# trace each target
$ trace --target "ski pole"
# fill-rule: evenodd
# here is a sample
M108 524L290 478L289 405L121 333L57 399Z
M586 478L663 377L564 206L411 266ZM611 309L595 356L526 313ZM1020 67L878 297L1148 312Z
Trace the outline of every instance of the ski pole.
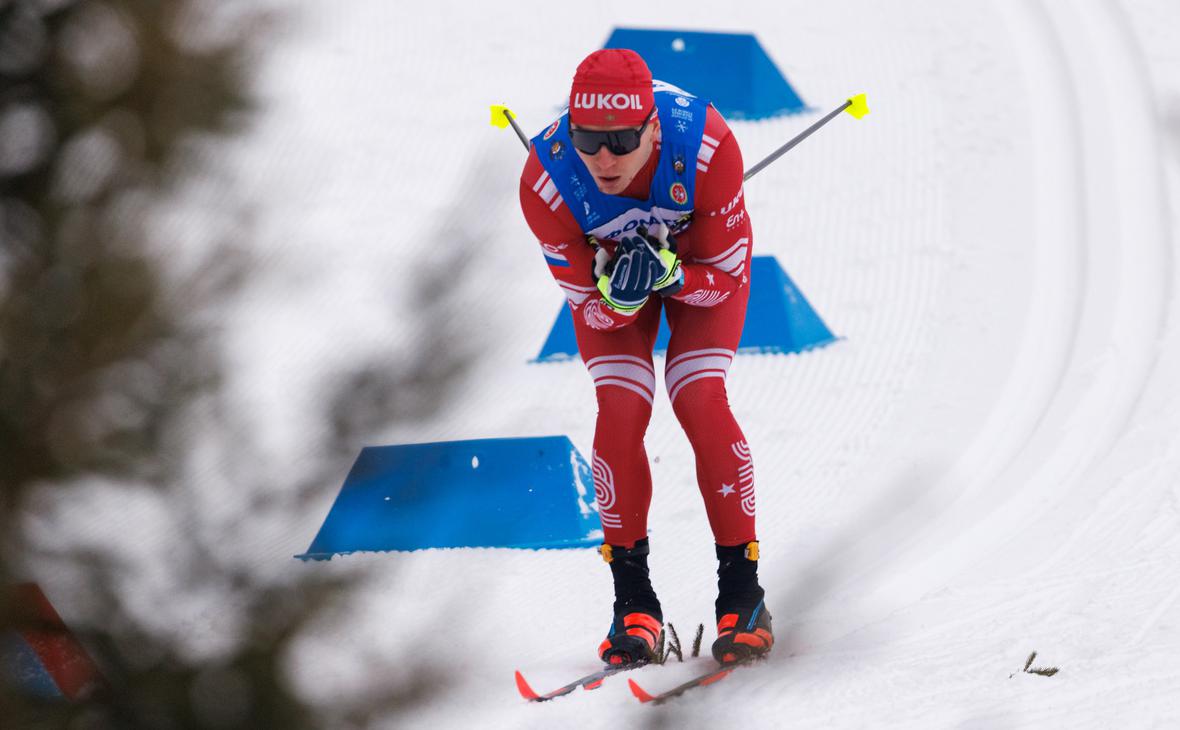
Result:
M515 121L515 113L503 105L491 105L491 124L499 128L503 128L510 124L527 151L529 150L529 141Z
M773 162L842 112L846 111L859 120L869 113L865 94L860 94L850 98L843 104L796 136L744 173L743 181L747 180Z
M848 99L844 103L793 138L744 173L743 182L752 177L841 113L846 111L859 120L869 113L865 94L861 93ZM515 114L504 105L491 105L491 125L504 129L510 123L527 151L529 147L529 142L515 121Z

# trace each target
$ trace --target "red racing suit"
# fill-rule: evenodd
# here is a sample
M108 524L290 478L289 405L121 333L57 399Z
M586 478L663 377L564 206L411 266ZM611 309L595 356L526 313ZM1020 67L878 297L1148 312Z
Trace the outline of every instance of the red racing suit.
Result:
M691 224L675 237L684 275L684 287L667 299L654 293L643 307L629 316L613 311L602 301L593 273L595 249L551 184L533 146L521 177L519 194L524 216L550 262L549 269L571 307L579 351L595 385L598 408L592 459L596 500L607 543L629 547L645 536L653 483L644 443L656 388L652 353L662 308L666 309L671 335L664 368L665 385L675 413L695 452L697 481L717 545L739 545L756 539L753 465L749 447L731 411L726 390L727 371L740 341L748 298L753 229L744 206L742 154L722 115L709 105L698 158ZM621 195L646 200L661 150L658 141L649 161ZM613 254L615 240L598 242Z

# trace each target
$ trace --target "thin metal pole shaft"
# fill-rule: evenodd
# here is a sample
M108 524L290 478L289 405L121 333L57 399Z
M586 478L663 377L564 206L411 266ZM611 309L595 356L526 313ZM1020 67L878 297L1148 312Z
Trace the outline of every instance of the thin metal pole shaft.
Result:
M530 146L528 139L513 118L512 113L511 115L506 108L503 113L527 151L529 150Z
M832 119L840 114L853 103L849 100L796 136L744 173L743 181L747 180L780 157Z

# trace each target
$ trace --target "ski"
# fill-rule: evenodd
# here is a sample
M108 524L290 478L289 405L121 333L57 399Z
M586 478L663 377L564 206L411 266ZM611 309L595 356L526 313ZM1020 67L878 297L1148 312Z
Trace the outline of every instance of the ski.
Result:
M603 667L603 669L581 677L559 688L544 694L538 694L533 690L519 670L515 671L515 679L518 690L523 698L532 702L540 702L550 700L568 694L581 687L587 690L597 689L605 679L615 674L646 666L649 662L638 662L624 665Z
M658 704L678 696L691 689L708 685L719 681L730 675L735 669L752 664L756 658L749 658L742 661L717 667L709 671L697 676L674 688L658 694L653 695L644 690L634 679L628 679L629 686L634 696L642 703L653 703Z

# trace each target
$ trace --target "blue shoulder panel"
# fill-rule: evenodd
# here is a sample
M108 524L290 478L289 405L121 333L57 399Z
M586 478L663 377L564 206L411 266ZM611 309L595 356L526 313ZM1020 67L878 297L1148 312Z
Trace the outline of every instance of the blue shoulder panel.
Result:
M642 224L652 225L661 220L673 225L692 212L695 189L696 163L701 144L708 103L664 82L654 81L653 88L662 134L660 156L648 199L642 200L602 193L570 142L568 110L532 140L544 169L584 233L603 239L614 239Z

